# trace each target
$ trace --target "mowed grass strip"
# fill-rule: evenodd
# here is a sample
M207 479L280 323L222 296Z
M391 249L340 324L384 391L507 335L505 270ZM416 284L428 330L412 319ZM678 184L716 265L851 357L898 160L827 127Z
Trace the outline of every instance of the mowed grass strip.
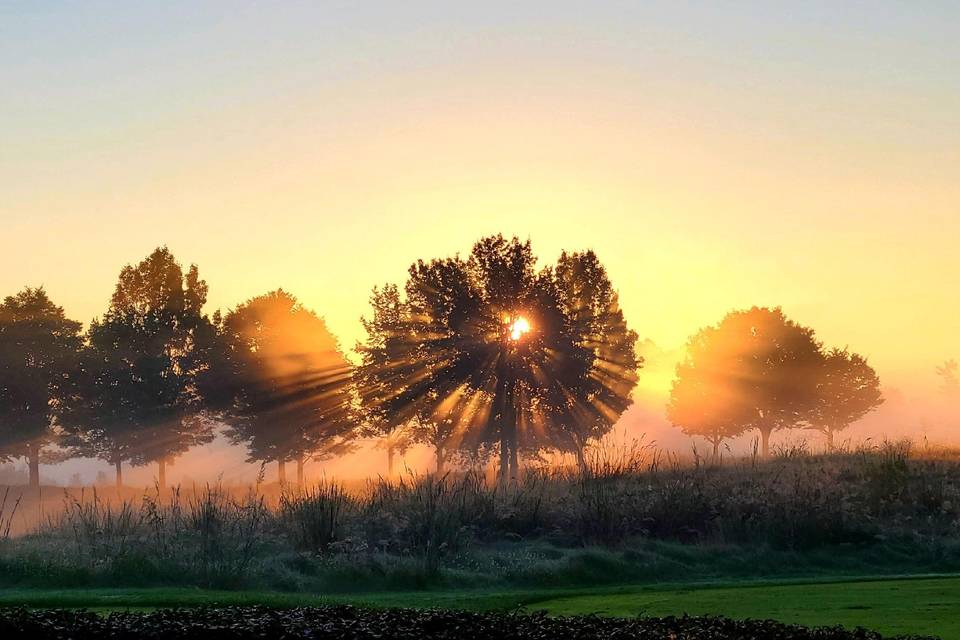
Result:
M936 578L930 579L883 580L858 582L712 587L660 590L644 588L588 595L581 594L547 599L528 604L527 610L545 610L552 615L574 615L595 614L612 616L709 614L741 619L751 618L770 619L809 626L842 626L852 628L859 626L880 632L885 635L910 634L934 635L949 640L960 640L960 578Z
M148 610L167 607L254 605L289 607L342 603L376 607L399 607L483 610L544 610L553 615L595 614L612 616L706 614L739 618L771 619L810 626L865 627L887 635L908 634L936 635L947 640L960 640L960 578L913 578L858 581L711 586L629 587L565 590L501 590L422 592L400 592L365 594L322 594L245 591L216 591L184 588L35 590L31 589L0 590L0 606L25 606L35 608L85 608L103 612L118 610Z

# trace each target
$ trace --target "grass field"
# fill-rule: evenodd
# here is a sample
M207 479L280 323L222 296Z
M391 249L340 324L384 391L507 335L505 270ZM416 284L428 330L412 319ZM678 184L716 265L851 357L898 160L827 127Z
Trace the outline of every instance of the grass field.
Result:
M767 618L813 626L826 625L861 626L889 634L924 634L940 636L946 640L960 640L960 577L931 577L829 582L691 585L662 588L647 586L582 590L476 591L418 592L344 595L185 589L0 590L0 606L22 605L39 608L89 608L102 611L182 606L260 604L285 607L331 603L351 603L370 606L452 608L479 610L544 610L554 615L596 614L616 616L698 614L717 614L735 618Z

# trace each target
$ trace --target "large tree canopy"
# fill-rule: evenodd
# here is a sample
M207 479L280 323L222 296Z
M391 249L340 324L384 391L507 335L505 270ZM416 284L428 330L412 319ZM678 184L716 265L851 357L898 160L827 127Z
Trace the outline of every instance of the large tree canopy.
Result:
M418 262L410 267L402 301L396 288L374 292L374 317L366 323L369 341L360 349L364 356L361 393L370 411L392 425L414 420L445 450L499 446L501 478L517 475L519 452L547 447L581 451L588 438L601 436L627 406L639 363L634 353L635 334L626 327L605 273L593 253L564 255L556 268L538 269L530 243L493 235L477 242L466 260L458 256Z
M0 306L0 460L12 457L24 457L28 459L30 486L39 486L39 465L41 448L51 440L54 422L62 406L63 397L70 393L78 368L79 351L81 346L80 323L67 319L62 308L55 305L42 288L27 288L17 294L6 298Z
M348 451L355 425L352 409L351 369L323 320L312 311L305 308L289 293L279 290L248 300L225 316L222 329L227 368L220 371L230 390L231 405L226 415L230 426L228 433L232 440L247 445L250 461L277 461L281 483L285 480L285 462L296 461L298 465L298 480L302 482L302 465L306 459L319 460Z
M712 443L716 452L719 442L749 429L758 429L763 457L769 456L769 437L774 430L799 426L807 419L818 400L818 382L823 360L820 344L815 339L813 330L802 326L787 318L779 308L774 309L754 307L748 310L730 312L717 326L703 329L688 340L685 359L678 365L667 413L674 424L688 433L702 436Z
M156 250L137 265L128 265L122 269L109 307L103 318L92 322L88 333L88 346L83 356L83 383L78 395L78 406L72 413L73 443L81 453L113 461L117 470L117 483L121 483L121 464L126 461L136 465L158 461L160 485L165 484L165 465L168 460L212 439L211 423L198 417L203 406L196 381L207 365L199 347L210 333L210 320L201 314L208 288L193 264L186 274L166 247Z

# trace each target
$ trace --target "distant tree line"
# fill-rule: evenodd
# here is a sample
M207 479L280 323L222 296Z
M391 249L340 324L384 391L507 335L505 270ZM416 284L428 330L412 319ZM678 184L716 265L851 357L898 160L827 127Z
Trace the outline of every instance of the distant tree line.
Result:
M84 330L39 288L27 288L0 303L0 461L25 457L32 485L39 485L39 464L76 456L99 458L113 465L119 487L125 465L156 464L158 485L166 486L166 466L189 449L210 442L220 429L233 443L246 447L249 462L276 463L279 481L287 482L287 463L296 465L297 481L303 482L304 464L350 453L360 438L377 438L393 474L394 458L416 443L432 448L438 473L450 465L483 465L495 459L502 483L516 478L521 462L551 451L571 455L584 472L589 471L587 448L610 431L629 404L643 360L636 353L637 334L628 326L605 268L592 251L562 253L555 264L540 268L530 243L497 235L479 240L468 255L415 262L402 285L390 283L373 288L354 367L321 318L282 288L253 298L224 313L204 313L208 290L195 264L184 270L165 246L121 270L107 309ZM829 439L882 402L877 376L862 357L846 350L824 350L811 331L788 320L779 309L754 309L729 314L719 325L702 330L690 339L671 394L667 415L685 433L706 438L717 451L723 441L755 428L766 452L772 431L800 426L822 431Z

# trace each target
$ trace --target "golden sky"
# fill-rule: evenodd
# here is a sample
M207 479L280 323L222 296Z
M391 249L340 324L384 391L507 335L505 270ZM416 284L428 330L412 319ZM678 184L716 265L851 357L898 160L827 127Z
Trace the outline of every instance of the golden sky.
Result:
M561 250L593 248L608 267L632 327L668 350L733 308L777 304L828 342L866 354L885 380L900 386L934 387L933 366L948 357L960 357L957 246L960 232L960 40L954 36L960 13L952 3L737 3L736 7L557 3L450 8L438 2L406 6L291 3L282 13L261 5L208 2L138 9L119 2L0 10L0 293L42 284L70 316L85 321L104 311L119 269L165 243L183 263L197 262L210 287L210 309L230 306L281 285L324 316L346 347L356 341L371 286L402 279L411 261L465 251L482 235L499 232L531 239L540 258L552 262Z

